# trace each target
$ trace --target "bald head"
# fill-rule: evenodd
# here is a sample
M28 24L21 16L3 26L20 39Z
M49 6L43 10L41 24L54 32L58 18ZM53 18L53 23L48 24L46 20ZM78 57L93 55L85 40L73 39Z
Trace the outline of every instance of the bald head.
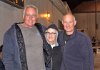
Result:
M74 15L72 13L68 13L64 15L63 18L63 19L68 18L70 18L74 21L76 21Z
M64 29L68 35L69 35L73 34L75 25L76 25L76 21L74 16L70 13L69 13L65 15L64 14L62 21L62 23L64 27Z

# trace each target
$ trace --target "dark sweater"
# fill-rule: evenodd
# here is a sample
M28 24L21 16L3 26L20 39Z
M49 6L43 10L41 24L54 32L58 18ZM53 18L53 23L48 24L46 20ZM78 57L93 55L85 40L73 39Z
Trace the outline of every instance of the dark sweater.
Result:
M63 49L63 57L62 61L61 70L94 70L94 65L93 61L94 63L93 51L90 39L86 35L82 33L77 31L76 29L73 34L69 36L68 37L64 32L60 33L62 35L58 35L61 37L59 38L63 40L59 41L66 44L64 45L63 43L64 48ZM65 34L66 36L64 36ZM62 38L63 37L65 38Z
M44 50L45 61L46 69L47 70L60 70L62 59L62 54L61 47L60 46L56 46L52 49L50 45L48 44L44 47L46 47Z
M61 65L62 57L61 47L59 46L57 46L53 48L52 51L52 70L60 70Z

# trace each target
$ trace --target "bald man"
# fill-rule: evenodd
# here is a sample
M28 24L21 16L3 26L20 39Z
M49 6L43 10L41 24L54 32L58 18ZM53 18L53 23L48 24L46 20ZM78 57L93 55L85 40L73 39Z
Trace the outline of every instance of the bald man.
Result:
M63 28L64 26L64 31L61 31L59 35L59 39L61 44L63 47L63 57L61 66L61 70L94 70L94 65L93 61L94 63L93 55L93 51L91 42L88 36L87 37L84 33L77 31L75 27L76 23L75 16L74 18L73 14L69 13L65 15L64 15L62 20Z

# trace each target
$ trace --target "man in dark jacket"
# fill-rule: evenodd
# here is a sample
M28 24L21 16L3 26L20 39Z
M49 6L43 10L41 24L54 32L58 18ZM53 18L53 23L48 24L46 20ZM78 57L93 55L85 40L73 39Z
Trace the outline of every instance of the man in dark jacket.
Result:
M3 50L3 62L5 66L5 69L8 70L45 70L45 66L43 52L43 26L41 24L37 23L36 24L38 14L38 10L37 7L36 7L32 5L29 5L25 7L23 14L23 21L25 21L21 24L13 24L9 30L5 33L4 38L3 47L4 45Z
M74 16L70 13L66 14L63 18L62 23L64 27L64 30L66 31L62 31L59 35L60 38L59 39L63 47L63 57L62 61L61 70L94 70L94 65L93 61L94 63L93 51L90 39L84 34L80 32L75 29L76 21Z

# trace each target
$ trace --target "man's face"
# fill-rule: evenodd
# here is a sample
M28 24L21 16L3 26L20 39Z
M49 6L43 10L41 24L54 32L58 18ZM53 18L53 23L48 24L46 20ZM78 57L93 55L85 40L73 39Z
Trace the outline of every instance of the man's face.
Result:
M36 22L37 17L37 13L35 9L33 8L26 8L24 18L24 22L27 26L32 27Z
M46 32L45 34L46 36L47 41L50 43L55 43L57 39L57 33L55 29L49 28Z
M74 30L74 28L76 24L76 22L73 16L71 15L67 15L63 17L62 23L66 32L67 33L72 34Z

